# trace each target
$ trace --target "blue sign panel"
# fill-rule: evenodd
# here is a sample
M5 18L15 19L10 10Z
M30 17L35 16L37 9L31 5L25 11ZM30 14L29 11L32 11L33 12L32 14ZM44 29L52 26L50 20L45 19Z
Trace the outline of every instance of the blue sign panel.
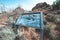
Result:
M16 25L22 25L27 27L31 27L41 29L43 29L43 15L42 14L44 13L40 12L35 12L31 13L27 13L21 14L17 20Z

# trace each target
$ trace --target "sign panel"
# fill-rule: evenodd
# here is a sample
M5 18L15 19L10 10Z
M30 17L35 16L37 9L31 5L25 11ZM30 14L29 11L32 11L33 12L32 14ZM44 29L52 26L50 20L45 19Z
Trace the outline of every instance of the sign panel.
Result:
M34 12L30 13L27 13L21 14L17 20L16 25L22 25L27 27L31 27L39 29L43 29L43 13L41 12Z

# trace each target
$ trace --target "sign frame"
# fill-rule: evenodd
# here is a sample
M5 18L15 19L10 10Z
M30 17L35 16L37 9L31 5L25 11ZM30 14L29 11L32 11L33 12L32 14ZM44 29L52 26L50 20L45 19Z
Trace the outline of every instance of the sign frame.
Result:
M40 40L43 40L43 32L44 28L43 19L43 12L33 12L29 13L23 13L19 15L26 15L36 14L40 14L40 22L41 20L40 25L40 31L41 29L40 34ZM17 17L19 18L21 16ZM15 24L18 25L20 24ZM17 19L17 20L18 20L19 19ZM17 21L16 20L16 22L17 22Z

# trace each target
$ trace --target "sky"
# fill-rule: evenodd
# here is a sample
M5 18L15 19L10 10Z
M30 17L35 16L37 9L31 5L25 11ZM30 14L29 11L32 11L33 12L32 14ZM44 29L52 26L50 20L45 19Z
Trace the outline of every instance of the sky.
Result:
M36 4L41 2L45 2L51 5L51 3L52 5L55 0L0 0L0 9L2 4L7 8L5 9L14 9L19 6L20 6L25 10L31 10Z

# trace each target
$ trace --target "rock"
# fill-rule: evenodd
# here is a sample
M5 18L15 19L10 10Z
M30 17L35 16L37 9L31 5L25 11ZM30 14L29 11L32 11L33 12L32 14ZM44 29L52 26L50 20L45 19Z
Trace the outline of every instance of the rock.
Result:
M45 12L53 10L52 9L52 7L48 4L45 2L41 3L35 4L37 5L33 7L32 10L33 11L40 11L38 12L42 11Z

